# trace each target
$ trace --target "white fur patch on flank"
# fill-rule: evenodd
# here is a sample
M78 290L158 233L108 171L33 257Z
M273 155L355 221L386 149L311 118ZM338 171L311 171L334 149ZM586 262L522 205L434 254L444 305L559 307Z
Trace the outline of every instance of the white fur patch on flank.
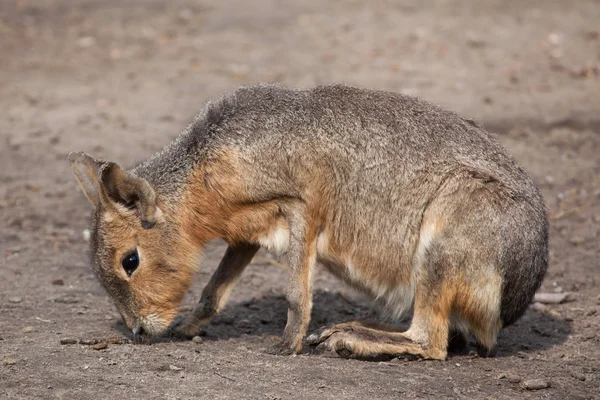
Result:
M434 223L425 223L421 228L418 245L415 254L415 258L413 264L415 266L422 264L427 250L431 244L436 235L438 230L438 226Z
M326 232L322 232L318 235L317 240L317 255L321 256L322 258L326 258L327 254L328 254L329 250L328 236L327 236Z
M265 235L258 238L258 243L265 248L278 254L282 254L288 249L289 245L289 239L290 234L289 229L279 226L270 231Z

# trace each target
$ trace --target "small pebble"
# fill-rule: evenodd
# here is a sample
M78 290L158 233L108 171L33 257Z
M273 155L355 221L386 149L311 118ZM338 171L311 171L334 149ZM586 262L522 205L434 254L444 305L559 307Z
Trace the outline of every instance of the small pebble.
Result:
M527 380L522 382L521 385L524 389L529 390L538 390L548 388L550 387L550 383L547 381L543 379L530 379L532 380Z
M87 48L92 46L96 43L96 39L93 37L89 36L85 36L83 37L82 37L77 40L77 44L82 48Z
M562 40L562 36L558 33L552 33L548 35L547 39L548 43L554 46L556 46L560 45Z
M28 327L24 327L22 330L23 333L29 333L33 331L35 329L31 326L26 326Z
M571 238L570 237L569 242L574 245L578 245L584 242L584 239L582 237L578 236L575 236Z
M203 342L203 341L202 337L198 336L194 336L192 339L192 343L193 342L197 344L199 344Z
M61 339L60 342L61 345L67 345L76 344L77 342L77 340L72 338L63 338L65 339Z
M522 380L519 376L515 375L510 375L506 378L509 382L514 383L520 383Z
M241 328L246 328L250 327L250 321L246 319L243 319L239 321L238 326Z
M543 293L539 292L534 295L533 301L546 304L559 304L567 301L569 296L568 293Z
M12 365L16 364L16 360L12 359L5 359L4 361L4 365Z
M169 369L173 371L179 371L183 370L183 368L173 365L169 365Z
M83 239L86 241L89 241L91 237L91 233L89 229L84 229L82 232Z
M89 338L83 338L79 340L79 343L83 345L94 345L100 343L100 341L99 339Z
M57 279L52 281L52 285L61 286L65 285L64 284L64 281L61 279Z
M22 298L17 296L13 297L10 297L9 300L10 303L20 303L22 302Z
M108 347L108 343L106 342L101 342L91 347L95 350L103 350L107 348Z
M67 295L60 298L56 298L55 297L54 302L58 303L67 304L75 304L79 302L79 298L78 300L75 296L71 296Z

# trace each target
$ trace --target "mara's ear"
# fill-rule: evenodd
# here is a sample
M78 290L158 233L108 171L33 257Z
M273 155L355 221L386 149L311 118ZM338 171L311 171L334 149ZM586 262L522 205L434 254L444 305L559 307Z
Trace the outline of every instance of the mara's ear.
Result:
M100 177L100 182L109 198L114 201L129 208L135 208L141 220L142 228L149 229L153 227L156 221L157 211L155 192L146 180L124 170L118 164L110 162L106 164L102 169Z
M94 159L88 155L82 152L71 152L68 157L69 162L79 184L84 194L90 202L95 208L99 208L101 192L99 180L99 171L103 163Z

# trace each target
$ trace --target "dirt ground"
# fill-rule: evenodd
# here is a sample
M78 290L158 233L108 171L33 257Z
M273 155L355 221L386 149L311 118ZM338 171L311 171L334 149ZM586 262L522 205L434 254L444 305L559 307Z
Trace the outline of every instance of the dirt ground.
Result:
M3 0L0 9L0 398L89 399L129 397L149 399L203 398L308 399L450 398L461 399L600 399L600 47L600 4L596 1L415 1L211 1ZM569 292L569 302L529 310L519 322L501 332L495 357L478 359L467 351L450 355L447 362L409 361L366 362L310 353L294 357L271 356L263 351L283 332L286 305L282 292L286 271L260 255L244 274L226 310L208 327L202 343L180 341L149 344L111 344L102 351L82 344L62 345L60 339L125 337L129 335L89 267L88 246L82 233L87 226L91 209L78 187L65 158L72 149L129 165L147 157L172 140L207 100L241 84L278 81L298 88L337 81L417 95L480 121L493 132L533 176L545 195L551 218L551 261L542 292ZM323 271L319 271L311 331L330 323L374 315L366 301ZM183 311L191 309L225 249L222 242L209 246L201 273L183 304ZM551 387L535 391L527 390L521 380L544 379Z

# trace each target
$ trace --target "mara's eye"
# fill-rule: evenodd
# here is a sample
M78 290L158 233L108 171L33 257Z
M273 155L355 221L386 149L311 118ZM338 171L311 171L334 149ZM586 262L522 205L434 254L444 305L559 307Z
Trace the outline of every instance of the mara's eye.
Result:
M139 258L137 250L134 251L129 253L124 256L122 260L122 266L128 277L132 275L134 271L138 268L139 264Z

